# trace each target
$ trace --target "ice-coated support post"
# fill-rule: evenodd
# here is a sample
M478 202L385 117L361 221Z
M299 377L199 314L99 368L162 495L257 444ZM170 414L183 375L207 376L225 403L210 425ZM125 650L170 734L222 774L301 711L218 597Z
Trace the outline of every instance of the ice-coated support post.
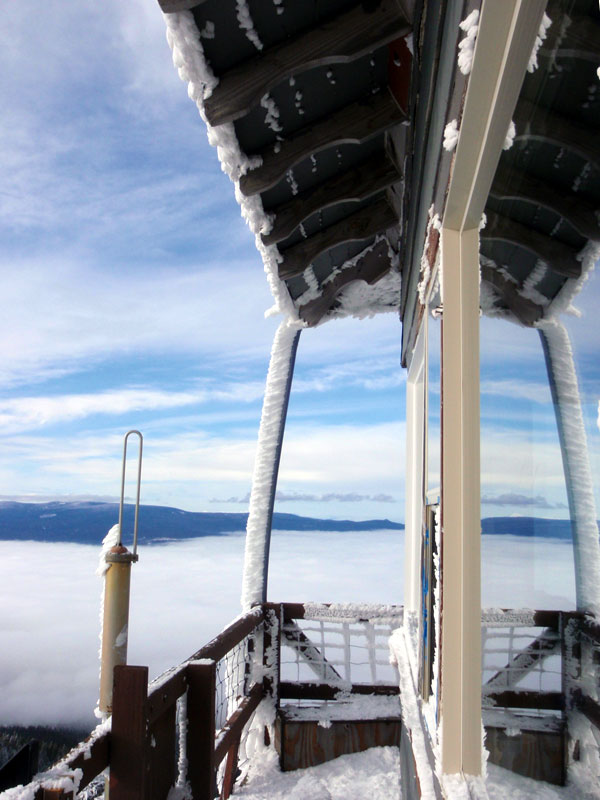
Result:
M564 325L557 320L539 326L539 333L543 349L558 430L572 529L574 556L576 599L577 609L598 614L600 610L600 544L592 476L576 371L570 337Z
M283 321L276 332L272 348L263 404L249 506L242 586L242 608L248 610L257 603L266 602L271 528L280 459L296 355L301 329Z

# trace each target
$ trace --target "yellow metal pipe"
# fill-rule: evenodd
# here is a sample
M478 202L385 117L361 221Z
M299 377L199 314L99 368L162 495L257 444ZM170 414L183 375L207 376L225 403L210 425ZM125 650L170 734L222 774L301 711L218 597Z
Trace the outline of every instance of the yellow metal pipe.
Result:
M131 564L137 558L121 545L116 545L105 555L108 568L105 574L103 621L102 635L99 708L102 713L112 712L113 672L115 666L126 664L127 654L130 584Z

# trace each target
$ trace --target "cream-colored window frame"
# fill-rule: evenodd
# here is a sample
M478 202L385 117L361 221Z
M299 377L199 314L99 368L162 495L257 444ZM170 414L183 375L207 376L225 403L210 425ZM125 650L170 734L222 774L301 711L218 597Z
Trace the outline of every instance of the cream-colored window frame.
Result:
M479 224L546 4L545 0L484 0L481 9L477 39L442 226L441 249L443 280L442 377L442 594L440 683L441 765L443 774L481 775L482 761L481 692L480 492L479 483Z

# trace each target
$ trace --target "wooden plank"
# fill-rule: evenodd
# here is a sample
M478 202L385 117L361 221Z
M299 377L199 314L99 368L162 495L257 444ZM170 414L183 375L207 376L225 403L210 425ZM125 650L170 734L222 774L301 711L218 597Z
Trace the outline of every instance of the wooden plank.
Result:
M600 144L598 136L591 135L588 127L574 120L558 114L524 99L519 99L513 118L516 128L515 141L537 140L552 143L559 147L575 152L587 162L593 164L596 168L600 168Z
M481 267L481 275L482 279L494 287L497 291L501 299L518 320L527 327L531 327L544 316L544 308L519 294L519 286L507 279L502 273L490 266L485 265Z
M548 264L549 269L561 275L571 278L580 278L582 269L581 262L577 261L575 251L569 246L534 229L486 208L487 225L480 233L480 238L485 241L501 240L532 252L536 257Z
M149 728L149 767L147 780L149 789L148 794L150 800L166 800L170 790L174 785L177 779L176 758L176 705L171 704Z
M0 793L6 790L20 785L23 786L31 782L34 775L38 772L39 756L39 750L40 744L39 740L32 740L20 748L11 758L0 767Z
M324 683L291 682L282 681L280 685L280 699L333 700L343 690L348 688ZM381 684L352 684L351 693L359 695L395 696L400 693L398 686L394 684L385 685Z
M216 794L215 757L215 712L216 666L215 662L190 664L187 666L188 679L187 714L188 718L187 737L188 779L194 800L213 800Z
M228 752L224 771L222 788L221 793L221 800L227 800L233 792L236 777L239 751L240 738L237 738L233 743Z
M151 687L148 695L147 708L148 723L152 724L164 713L174 706L178 698L183 695L187 688L187 674L185 665L180 665L168 679L153 688Z
M87 747L74 758L67 761L70 769L81 769L83 773L79 786L80 790L84 789L87 785L109 765L111 735L108 731L93 741L89 748Z
M513 772L536 780L540 780L557 785L564 785L566 773L565 731L526 731L524 720L519 723L523 727L517 735L509 735L506 729L486 725L486 747L489 753L489 762L505 768Z
M388 156L383 153L378 153L354 168L294 197L291 201L274 208L268 209L268 213L276 215L271 232L262 235L263 243L267 245L274 244L286 238L307 218L313 213L341 202L358 202L386 188L401 179L399 171Z
M244 727L264 697L264 693L262 684L254 684L251 689L247 697L243 698L235 712L233 713L219 733L217 742L214 752L214 760L215 766L218 766L236 740L240 738L242 732Z
M573 699L575 707L588 718L587 719L600 731L600 704L588 695L583 693L580 688L573 693Z
M371 249L352 266L346 267L322 288L322 294L299 308L300 317L311 326L318 324L326 313L331 309L337 297L342 290L351 283L357 280L363 280L371 285L375 283L392 268L389 252L389 246L387 240L377 243L373 249Z
M587 201L581 195L560 190L545 181L541 180L530 174L508 168L501 163L498 168L490 191L490 195L500 200L512 199L549 209L563 218L584 237L592 239L600 239L600 224L593 205Z
M342 243L352 241L362 241L385 231L399 223L396 213L386 198L381 198L364 207L326 229L321 231L282 252L282 260L277 268L280 279L287 279L301 274L315 259L318 255Z
M117 665L114 670L113 705L111 735L110 762L110 800L145 800L149 796L147 783L148 745L146 711L148 676L148 667Z
M262 164L241 177L239 186L243 194L249 196L265 191L279 182L289 170L304 158L332 146L344 143L360 143L403 121L406 117L388 90L384 89L375 95L371 95L360 101L352 103L309 126L303 128L282 142L278 153L271 147L261 153Z
M349 10L342 13L270 48L253 59L233 68L219 78L219 83L205 103L205 112L208 122L213 126L236 120L249 112L269 90L286 79L314 67L352 61L369 52L400 37L410 34L411 26L403 15L400 3L395 0L384 0L366 7L362 1Z
M554 692L549 692L523 691L515 690L511 691L490 692L484 691L483 700L484 708L490 701L494 707L548 710L564 710L564 697L562 693L558 691Z
M249 612L229 626L221 633L191 656L187 661L192 661L204 659L213 659L215 662L220 660L247 636L253 632L264 621L264 611L260 608L256 608Z
M386 720L332 721L329 727L325 728L316 721L301 721L284 719L281 726L281 767L283 771L312 767L346 754L361 752L372 747L389 746L399 746L401 737L401 720Z

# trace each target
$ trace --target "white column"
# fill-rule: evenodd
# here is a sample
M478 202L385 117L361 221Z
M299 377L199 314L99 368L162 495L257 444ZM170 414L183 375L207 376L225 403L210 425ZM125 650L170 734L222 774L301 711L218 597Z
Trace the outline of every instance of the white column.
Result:
M425 408L427 357L425 344L425 319L414 350L409 371L406 390L406 495L404 562L404 610L415 614L420 612L420 554L424 499L425 444L426 430Z
M441 714L443 721L441 748L443 772L479 775L481 771L481 642L480 551L479 319L479 230L454 231L443 228L441 241L444 283L442 338L442 475L441 501L442 519L441 556Z
M289 398L297 348L301 328L283 321L276 332L272 348L263 404L249 506L242 584L242 608L246 611L256 604L266 601L271 527L278 473Z
M575 573L576 599L578 609L600 615L600 543L592 476L578 384L570 337L564 325L558 321L541 325L539 330L544 352L557 423L572 527Z

